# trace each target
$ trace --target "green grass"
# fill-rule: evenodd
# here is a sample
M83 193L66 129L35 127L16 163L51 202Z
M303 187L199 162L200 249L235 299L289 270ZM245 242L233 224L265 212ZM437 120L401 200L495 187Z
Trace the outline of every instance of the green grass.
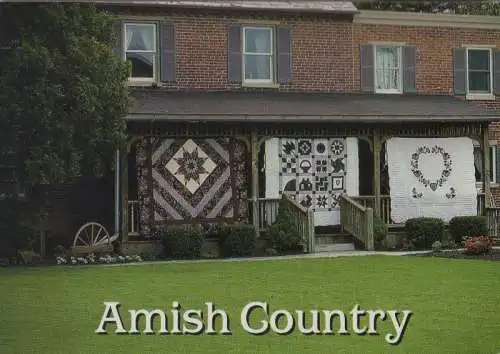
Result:
M189 264L165 264L118 267L63 267L20 269L0 269L0 353L201 353L462 353L500 353L500 262L436 259L431 258L378 256L275 261ZM408 309L414 312L401 343L394 347L384 341L385 334L394 330L389 320L378 325L379 336L337 335L304 336L297 331L287 336L272 334L257 337L246 333L240 328L240 311L249 301L267 301L273 309L341 309L348 313L356 303L363 309L402 310ZM107 326L108 335L94 334L104 310L103 301L119 301L122 305L121 311L126 328L130 319L126 310L141 308L160 308L168 310L175 299L185 308L202 308L206 301L213 301L217 307L225 309L231 319L232 336L212 335L113 335L114 325ZM263 317L255 316L254 323Z

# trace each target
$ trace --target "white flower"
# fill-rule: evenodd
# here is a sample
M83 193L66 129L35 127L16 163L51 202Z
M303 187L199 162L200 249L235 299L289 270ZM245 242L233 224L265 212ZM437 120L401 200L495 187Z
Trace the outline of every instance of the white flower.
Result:
M73 264L77 264L77 260L76 259L72 257L71 262Z

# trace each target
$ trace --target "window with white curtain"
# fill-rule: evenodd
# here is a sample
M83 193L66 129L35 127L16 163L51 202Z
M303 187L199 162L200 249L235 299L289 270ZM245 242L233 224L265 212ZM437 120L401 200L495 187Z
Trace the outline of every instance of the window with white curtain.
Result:
M474 141L474 163L476 182L480 183L484 182L483 159L483 154L482 149L478 142ZM496 146L490 146L490 183L499 183L496 180L496 160L497 156Z
M125 60L129 61L131 65L130 79L137 81L153 81L156 76L156 67L157 43L156 36L157 30L155 24L145 23L126 23L124 29L124 49Z
M402 93L402 78L401 47L389 46L375 46L375 85L377 93Z
M258 83L273 82L274 78L273 76L274 66L273 54L274 50L273 32L272 28L260 27L245 27L243 30L243 63L244 83Z

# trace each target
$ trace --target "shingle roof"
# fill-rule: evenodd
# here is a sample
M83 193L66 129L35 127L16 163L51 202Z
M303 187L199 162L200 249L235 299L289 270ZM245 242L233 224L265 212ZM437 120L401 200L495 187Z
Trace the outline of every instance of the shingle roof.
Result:
M98 0L94 3L134 6L161 6L170 7L193 8L239 9L246 10L276 10L289 11L329 12L356 13L357 9L353 2L349 1L332 0L328 1L308 0L274 0L270 1L256 0L167 0L154 0L150 1L144 0Z
M146 89L132 92L134 105L127 119L184 120L188 119L214 121L301 121L333 121L338 120L355 122L368 121L377 122L402 120L407 121L457 121L466 120L483 121L500 120L499 113L488 108L448 96L394 95L343 94L261 92L232 92L228 91L212 92L186 92Z

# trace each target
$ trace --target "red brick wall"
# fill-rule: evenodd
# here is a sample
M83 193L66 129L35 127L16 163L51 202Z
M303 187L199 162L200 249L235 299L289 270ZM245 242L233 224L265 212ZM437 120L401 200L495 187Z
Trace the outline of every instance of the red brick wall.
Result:
M236 90L241 85L227 83L227 30L230 23L255 20L273 21L291 26L292 30L292 49L293 83L279 86L278 90L287 91L358 92L360 83L359 56L359 44L372 41L401 42L417 46L417 91L423 94L452 94L453 75L452 68L452 48L465 44L480 44L500 46L500 30L382 25L371 25L352 23L349 16L339 17L327 15L302 15L260 14L248 12L186 11L176 11L163 14L157 10L141 9L140 14L146 16L163 16L175 24L176 32L177 67L176 82L167 85L167 89L184 90ZM491 139L500 141L500 124L493 124L491 131ZM500 108L498 102L477 102ZM139 15L138 9L129 9L130 14ZM500 187L496 192L500 200Z

